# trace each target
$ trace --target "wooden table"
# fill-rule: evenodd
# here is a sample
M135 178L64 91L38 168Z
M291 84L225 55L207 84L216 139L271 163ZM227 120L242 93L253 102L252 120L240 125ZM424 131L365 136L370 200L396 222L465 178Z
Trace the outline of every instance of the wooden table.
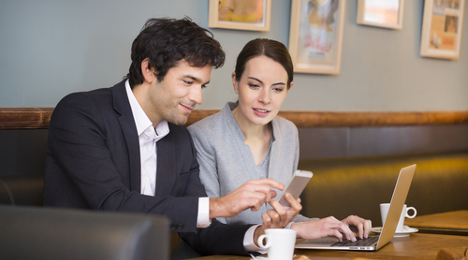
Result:
M375 252L345 251L311 250L295 250L296 257L294 260L318 259L319 260L340 260L347 259L351 260L366 259L427 259L435 260L440 249L450 249L463 256L464 248L468 246L468 237L462 236L418 233L412 233L409 237L401 238L395 238L388 244L379 250ZM233 256L222 256L217 255L197 258L199 260L247 260L251 257Z
M457 211L419 216L412 219L405 219L405 225L412 227L418 228L421 233L443 234L458 235L468 236L468 210L461 210Z

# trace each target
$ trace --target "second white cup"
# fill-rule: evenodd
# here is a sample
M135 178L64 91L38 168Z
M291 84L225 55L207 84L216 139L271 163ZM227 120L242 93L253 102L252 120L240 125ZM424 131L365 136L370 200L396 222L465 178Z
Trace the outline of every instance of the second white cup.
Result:
M264 249L268 249L268 260L292 260L294 253L294 248L296 240L296 231L289 229L266 229L263 235L259 236L258 241L259 247ZM264 239L266 242L264 245Z
M398 225L396 231L403 231L405 217L408 218L414 218L417 214L417 210L413 207L407 207L406 203L403 207L399 220ZM387 217L388 212L390 204L391 203L381 203L380 206L381 214L382 224L384 224ZM407 213L411 210L413 210L413 214L411 215L410 215Z

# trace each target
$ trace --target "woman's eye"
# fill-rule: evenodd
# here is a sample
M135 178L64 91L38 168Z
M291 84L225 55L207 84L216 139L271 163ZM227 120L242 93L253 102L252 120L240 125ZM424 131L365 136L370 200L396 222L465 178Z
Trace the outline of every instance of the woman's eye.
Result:
M274 88L272 89L276 92L282 92L284 88Z
M249 87L253 88L257 88L260 87L256 84L249 84L248 83Z

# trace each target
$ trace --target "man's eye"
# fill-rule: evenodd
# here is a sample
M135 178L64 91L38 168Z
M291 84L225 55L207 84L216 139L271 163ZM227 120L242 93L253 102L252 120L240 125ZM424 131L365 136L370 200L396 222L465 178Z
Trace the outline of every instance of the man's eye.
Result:
M193 81L186 81L184 80L183 82L188 85L192 85L193 83Z
M204 83L201 87L203 89L207 87Z

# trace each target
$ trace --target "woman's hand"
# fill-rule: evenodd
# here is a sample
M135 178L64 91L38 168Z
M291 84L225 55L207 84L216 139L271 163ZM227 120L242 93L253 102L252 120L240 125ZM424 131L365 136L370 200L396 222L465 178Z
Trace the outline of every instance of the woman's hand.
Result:
M370 221L354 215L351 215L341 221L348 226L354 233L358 233L358 234L361 239L364 238L368 238L369 233L371 232L372 226L372 222Z
M297 231L297 235L299 238L310 239L315 239L329 236L333 236L337 238L341 241L346 240L356 241L356 232L358 233L360 238L367 238L371 230L372 225L370 220L366 220L357 216L352 215L341 221L332 216L313 221L294 223L290 228Z

